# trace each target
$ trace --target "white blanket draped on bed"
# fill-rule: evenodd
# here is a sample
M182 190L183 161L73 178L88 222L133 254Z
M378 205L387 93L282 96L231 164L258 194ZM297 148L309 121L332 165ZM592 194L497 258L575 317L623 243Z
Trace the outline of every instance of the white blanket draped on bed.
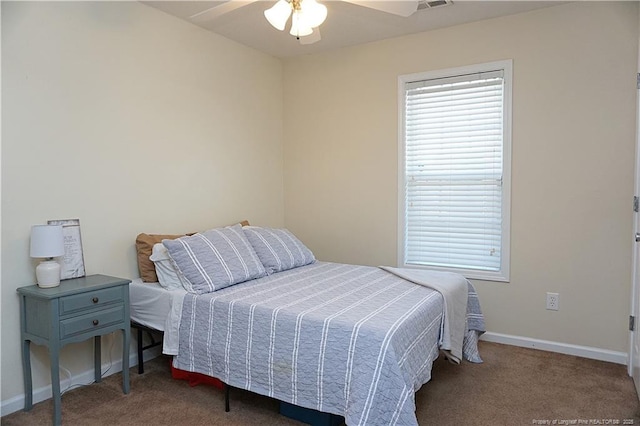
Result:
M381 266L381 268L406 280L435 290L442 294L445 302L440 339L440 349L448 353L448 358L456 363L460 363L462 356L463 344L466 327L466 323L468 292L468 286L466 278L459 274L449 272Z

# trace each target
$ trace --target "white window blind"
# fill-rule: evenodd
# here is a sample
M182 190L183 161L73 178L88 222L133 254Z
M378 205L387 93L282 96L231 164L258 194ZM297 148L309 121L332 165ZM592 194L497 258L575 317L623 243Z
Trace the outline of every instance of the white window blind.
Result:
M508 227L505 231L505 196L504 189L505 81L503 68L446 77L404 82L404 214L403 262L404 266L421 266L503 274L505 251L508 247Z

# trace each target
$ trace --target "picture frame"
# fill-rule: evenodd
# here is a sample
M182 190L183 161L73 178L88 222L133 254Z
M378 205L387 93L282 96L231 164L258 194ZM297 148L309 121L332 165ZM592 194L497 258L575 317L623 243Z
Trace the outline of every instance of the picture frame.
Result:
M63 230L65 253L61 262L61 280L83 277L85 276L85 270L81 237L80 224L80 219L65 219L63 220L51 220L47 221L47 225L61 225Z

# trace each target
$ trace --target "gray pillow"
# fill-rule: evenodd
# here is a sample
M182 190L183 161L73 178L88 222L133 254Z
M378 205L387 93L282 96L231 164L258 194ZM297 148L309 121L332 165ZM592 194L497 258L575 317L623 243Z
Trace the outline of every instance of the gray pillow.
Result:
M244 227L243 230L265 268L267 273L270 274L306 265L315 262L315 258L312 252L298 239L287 229L278 229L255 227Z
M185 286L187 291L198 294L209 293L245 281L265 276L266 272L263 265L245 236L240 225L235 225L230 227L213 229L205 232L172 240L166 239L162 241L176 267L188 281Z

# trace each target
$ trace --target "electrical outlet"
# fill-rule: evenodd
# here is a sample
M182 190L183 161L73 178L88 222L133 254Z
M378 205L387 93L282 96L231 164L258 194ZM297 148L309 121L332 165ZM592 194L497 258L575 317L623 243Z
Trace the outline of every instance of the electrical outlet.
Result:
M555 311L559 310L559 293L555 293L547 292L546 297L546 309L549 310L555 310Z

